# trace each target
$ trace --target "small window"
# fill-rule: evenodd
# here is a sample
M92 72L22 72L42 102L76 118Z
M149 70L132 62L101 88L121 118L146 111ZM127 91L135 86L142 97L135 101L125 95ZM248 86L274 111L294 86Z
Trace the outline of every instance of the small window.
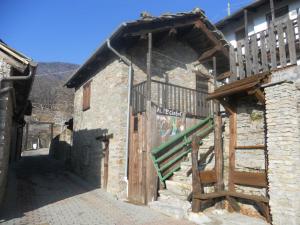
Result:
M83 111L90 109L90 105L91 89L91 81L90 81L84 85L83 88Z
M245 37L245 28L243 27L241 28L238 29L238 31L237 29L235 33L236 41L240 41L245 39L246 35Z
M279 8L275 10L275 18L279 20L283 19L288 16L289 10L288 6L284 6L284 7ZM270 23L272 19L272 16L270 11L267 15L266 13L266 19L268 24L270 24Z

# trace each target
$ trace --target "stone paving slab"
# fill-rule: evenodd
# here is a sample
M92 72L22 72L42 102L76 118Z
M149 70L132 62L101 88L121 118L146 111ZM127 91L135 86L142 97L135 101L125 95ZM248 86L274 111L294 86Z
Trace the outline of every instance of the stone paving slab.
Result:
M206 214L198 214L192 218L195 223L185 220L180 220L172 218L148 207L133 205L116 199L111 195L100 189L93 189L77 176L68 172L61 163L49 157L47 148L42 150L25 152L21 161L11 167L9 177L8 190L4 203L0 209L0 224L9 225L190 225L194 224L211 225L267 225L265 221L235 213L228 213L225 211L218 213L211 212Z
M109 194L99 189L89 190L76 182L59 162L48 157L44 150L26 152L21 161L16 164L10 174L9 180L8 193L0 212L0 223L10 225L66 225L70 224L83 225L132 225L137 224L150 225L159 224L188 225L193 224L190 222L171 218L144 206L138 206L116 200Z

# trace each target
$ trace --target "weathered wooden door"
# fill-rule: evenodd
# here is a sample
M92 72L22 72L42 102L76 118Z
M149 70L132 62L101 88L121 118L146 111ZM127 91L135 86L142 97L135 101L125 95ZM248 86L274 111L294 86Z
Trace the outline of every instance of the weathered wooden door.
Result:
M146 204L146 165L147 155L145 143L145 131L144 133L145 117L143 112L135 116L131 116L130 133L130 144L129 153L128 176L128 198L131 202L139 204Z

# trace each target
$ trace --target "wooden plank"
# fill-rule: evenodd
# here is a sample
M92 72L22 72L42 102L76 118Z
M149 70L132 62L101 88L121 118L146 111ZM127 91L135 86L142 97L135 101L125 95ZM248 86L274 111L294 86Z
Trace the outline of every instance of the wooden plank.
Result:
M209 170L211 171L200 171L199 174L201 182L201 184L209 184L216 183L217 181L216 172L213 170Z
M216 89L215 92L209 94L207 100L209 100L217 97L223 95L222 93L230 93L230 94L235 92L235 91L233 92L232 89L239 90L241 90L246 89L240 86L248 87L250 83L254 84L255 86L255 82L259 83L264 82L262 83L266 82L266 78L270 75L270 72L266 72L266 73L257 74L250 77L244 78L246 79L236 81L230 84L224 85Z
M269 199L263 196L259 196L246 194L237 192L230 192L230 191L226 194L232 197L236 197L238 198L251 200L257 202L267 202L265 203L269 202Z
M284 39L283 24L281 23L280 22L277 26L278 41L279 45L279 52L280 64L283 68L284 67L287 65L286 56L285 42Z
M236 59L235 51L233 46L231 44L229 50L230 58L230 72L232 73L232 77L231 75L230 80L231 82L236 80L237 78L237 74Z
M252 146L237 146L234 148L239 149L266 149L266 146L264 145L254 145Z
M292 20L288 20L287 23L287 33L286 31L288 46L289 52L289 56L290 62L292 65L297 64L296 47L295 31L293 26L293 22ZM300 29L300 27L297 28Z
M151 81L152 65L152 33L148 33L148 45L147 62L147 100L150 101L151 99Z
M258 46L256 34L255 34L251 36L251 47L252 63L252 71L255 73L253 74L258 74L260 69L260 66L258 62Z
M229 194L228 193L227 191L220 191L222 192L218 192L206 193L205 194L201 193L193 194L193 198L196 199L202 200L213 199L224 197L225 197Z
M246 172L232 171L232 175L233 183L235 184L251 186L258 187L267 187L267 178L266 173L256 173Z
M257 204L260 208L262 213L266 219L268 223L272 224L271 223L271 220L272 222L270 212L270 208L268 203L261 202L257 202Z
M201 208L201 200L197 198L195 198L195 195L199 195L202 193L203 189L201 183L201 177L199 176L198 167L198 159L199 143L198 145L199 140L197 137L193 137L192 144L192 190L193 194L192 207L192 211L195 212L199 212Z
M224 189L224 183L223 170L224 164L223 162L224 160L222 148L222 118L220 112L220 104L219 102L215 103L215 104L214 129L214 139L215 159L215 166L217 183L216 184L216 191L223 191Z
M229 182L228 187L229 191L233 191L235 190L234 179L235 163L235 148L237 141L237 115L235 107L231 106L233 109L232 115L231 113L229 116L229 130L230 134L229 147Z
M237 56L239 67L238 65L239 77L240 79L244 79L245 77L244 63L242 51L243 41L238 41L237 44Z
M252 72L251 54L250 51L250 43L248 38L249 37L245 38L244 45L245 43L245 53L246 69L246 75L247 77L251 76Z
M269 37L267 42L268 44L268 48L270 52L271 60L271 69L273 69L273 70L277 68L277 63L276 46L276 40L274 24L272 23L271 22L268 34Z
M265 33L263 30L261 33L260 31L260 35L261 47L260 45L261 51L261 57L262 67L262 71L265 72L269 71L268 59L267 52L267 47Z

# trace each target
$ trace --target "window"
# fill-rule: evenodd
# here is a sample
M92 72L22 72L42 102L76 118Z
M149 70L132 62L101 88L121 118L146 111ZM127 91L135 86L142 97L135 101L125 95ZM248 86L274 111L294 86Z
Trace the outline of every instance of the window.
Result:
M245 37L245 29L246 28L242 27L237 30L235 32L236 41L240 41L245 39L246 35Z
M288 16L289 10L288 6L284 6L284 7L279 8L275 10L275 18L279 20L284 18ZM266 19L268 24L270 24L270 23L272 19L272 16L270 11L267 15L266 13Z
M83 88L83 111L88 110L90 108L90 104L91 90L91 81L90 81L84 85Z

